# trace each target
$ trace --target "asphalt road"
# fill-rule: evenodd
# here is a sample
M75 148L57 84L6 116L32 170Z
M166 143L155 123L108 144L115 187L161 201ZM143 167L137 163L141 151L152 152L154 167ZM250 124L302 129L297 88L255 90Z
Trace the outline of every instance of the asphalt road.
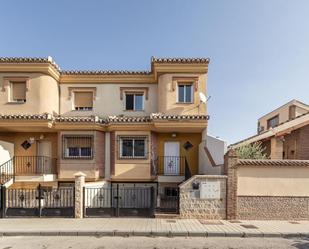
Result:
M55 237L45 236L47 237L40 236L42 237L0 237L0 249L68 249L72 249L76 248L81 249L120 249L128 248L137 249L141 248L152 249L178 249L182 248L189 249L199 249L222 248L234 249L239 248L246 248L250 249L261 248L278 248L282 249L289 248L297 248L302 249L309 248L309 239L303 239L265 238L201 238L169 238L159 237L155 238L139 237L131 237L127 238L119 237L103 237L99 238L93 237L63 237L59 236Z

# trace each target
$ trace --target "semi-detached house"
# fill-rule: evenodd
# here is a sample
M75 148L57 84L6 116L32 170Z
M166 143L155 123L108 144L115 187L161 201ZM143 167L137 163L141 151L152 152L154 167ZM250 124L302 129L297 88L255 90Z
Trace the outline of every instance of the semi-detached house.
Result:
M80 171L86 174L86 181L111 186L152 186L155 190L158 209L173 210L177 204L178 184L199 172L199 147L207 133L208 116L205 103L200 101L200 93L206 94L206 87L209 58L171 58L165 59L151 58L151 71L62 71L51 58L47 58L0 58L0 142L1 184L7 184L7 188L36 188L39 184L46 190L74 184L74 175Z

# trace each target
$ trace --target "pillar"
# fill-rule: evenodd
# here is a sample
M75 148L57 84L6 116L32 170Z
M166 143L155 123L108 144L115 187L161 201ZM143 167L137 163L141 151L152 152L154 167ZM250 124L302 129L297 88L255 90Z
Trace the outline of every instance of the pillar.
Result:
M75 177L75 218L83 218L83 206L84 208L83 201L83 192L84 194L83 190L85 183L85 177L86 175L82 172L78 172L74 175Z

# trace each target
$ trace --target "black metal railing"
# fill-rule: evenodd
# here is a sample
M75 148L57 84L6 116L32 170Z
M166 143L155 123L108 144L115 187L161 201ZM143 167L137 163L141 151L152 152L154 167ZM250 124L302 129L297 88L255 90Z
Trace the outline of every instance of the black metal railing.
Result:
M31 175L50 174L56 174L57 170L57 159L44 156L14 156L13 160L14 168L14 174L17 175Z
M187 179L191 178L192 175L191 172L187 159L185 157L185 180L189 180Z
M157 159L157 173L158 175L175 176L183 176L185 173L185 157L179 156L158 156Z
M0 185L2 185L9 181L13 178L14 178L14 165L13 158L9 160L1 165L0 166Z

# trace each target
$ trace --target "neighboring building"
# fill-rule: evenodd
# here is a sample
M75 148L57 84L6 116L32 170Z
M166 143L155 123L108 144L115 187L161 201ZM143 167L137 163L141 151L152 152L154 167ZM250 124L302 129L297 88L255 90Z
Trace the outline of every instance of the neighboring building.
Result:
M74 181L74 174L80 171L85 173L87 182L99 182L106 185L117 184L132 186L152 186L158 191L158 207L169 209L171 200L178 194L178 184L191 176L199 173L199 147L203 140L202 133L207 134L208 117L206 107L199 99L199 92L206 94L206 86L209 58L195 59L163 59L151 58L151 71L62 71L50 58L0 58L0 85L2 89L0 96L0 138L1 182L12 188L36 188L39 183L46 189L72 185Z
M257 129L258 133L259 134L282 123L286 122L295 118L303 114L305 114L309 112L309 105L303 103L295 99L291 101L263 116L258 119L258 125Z
M213 136L207 135L205 141L204 139L204 143L201 143L199 147L199 159L200 157L199 164L199 174L204 175L222 175L224 170L224 156L227 150L227 142L223 140Z
M258 134L234 144L230 145L231 148L235 148L255 142L262 142L262 145L265 149L265 151L270 159L290 159L309 160L309 106L296 100L293 100L280 107L259 119L258 126Z

